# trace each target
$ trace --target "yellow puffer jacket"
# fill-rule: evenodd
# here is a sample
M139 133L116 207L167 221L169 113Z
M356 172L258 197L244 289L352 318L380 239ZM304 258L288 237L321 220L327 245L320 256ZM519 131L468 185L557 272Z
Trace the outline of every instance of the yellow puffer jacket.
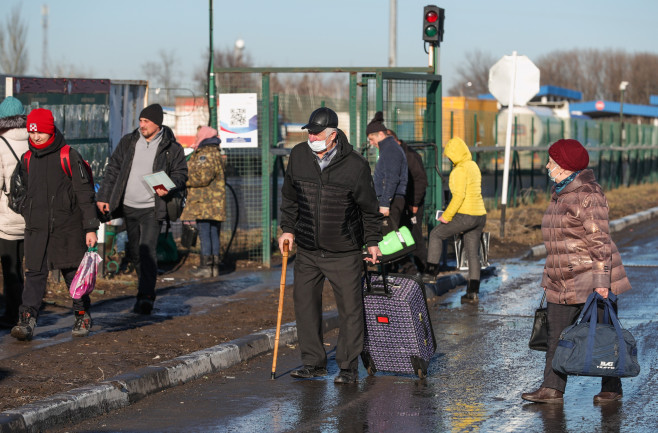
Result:
M450 174L449 181L449 188L452 194L452 198L442 217L447 221L451 221L455 214L458 213L475 216L486 215L486 211L481 192L481 173L477 164L472 160L472 156L465 142L460 138L455 137L448 141L443 152L452 162L454 166Z

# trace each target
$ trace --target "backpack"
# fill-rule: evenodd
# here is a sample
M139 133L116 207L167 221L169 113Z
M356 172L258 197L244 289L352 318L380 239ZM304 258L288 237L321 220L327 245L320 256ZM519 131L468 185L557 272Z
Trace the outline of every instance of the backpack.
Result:
M30 149L23 154L22 161L17 164L11 177L10 190L7 194L8 200L8 205L11 210L17 213L22 213L22 209L27 195L27 190L23 173L23 167L25 167L25 174L29 174L29 166L32 153ZM71 147L65 144L60 150L60 161L62 169L68 178L72 179L72 170L70 160L70 153ZM89 179L89 181L93 186L93 176L91 168L88 162L82 158L80 158L82 162L79 166L81 177Z
M60 161L62 169L67 176L67 177L72 178L72 171L70 159L70 153L71 147L67 144L60 149ZM79 166L80 170L80 174L82 178L87 177L92 185L94 184L93 179L93 175L92 170L88 162L84 159L80 158L83 163ZM23 161L25 165L26 169L26 173L29 173L29 166L30 160L32 153L29 149L23 156ZM82 171L84 166L85 173Z
M2 191L4 192L8 200L8 205L11 210L19 214L26 197L26 189L21 174L21 165L20 160L9 143L5 138L0 136L0 138L4 141L16 160L17 163L10 179L9 192L6 188L6 184L3 183Z

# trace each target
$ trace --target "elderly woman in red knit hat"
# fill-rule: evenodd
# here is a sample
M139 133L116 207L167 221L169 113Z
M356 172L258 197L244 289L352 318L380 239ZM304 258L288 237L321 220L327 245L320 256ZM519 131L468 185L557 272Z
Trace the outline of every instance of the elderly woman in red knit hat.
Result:
M29 150L22 157L23 177L27 192L21 213L25 220L24 254L25 258L25 281L18 324L12 328L11 335L18 340L29 340L33 337L38 315L47 284L48 271L52 269L60 269L68 288L71 284L77 269L88 247L95 245L97 241L96 231L99 225L97 218L93 184L83 165L84 161L75 149L69 148L70 175L64 170L65 164L61 159L61 149L67 146L62 133L55 127L52 113L48 109L38 108L32 110L27 117L28 144ZM73 336L87 336L92 325L89 313L90 298L86 295L73 301L75 320L72 332Z
M534 392L521 394L524 400L539 403L562 403L568 376L555 372L552 368L552 361L562 330L576 321L588 296L595 290L606 299L610 291L617 295L631 289L617 248L609 234L608 204L601 187L596 181L593 171L587 168L589 161L588 151L576 139L560 139L549 148L548 176L554 183L551 200L542 220L542 233L547 252L542 281L547 300L548 346L543 382L540 388ZM622 386L619 377L602 377L601 393L594 396L594 403L599 404L622 399ZM602 318L603 314L599 312L598 317Z

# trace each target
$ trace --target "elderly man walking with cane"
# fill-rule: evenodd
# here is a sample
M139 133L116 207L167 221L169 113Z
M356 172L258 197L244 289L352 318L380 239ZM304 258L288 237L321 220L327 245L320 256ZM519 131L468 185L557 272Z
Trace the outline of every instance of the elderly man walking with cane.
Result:
M338 384L353 383L358 380L358 357L362 351L364 330L361 281L362 269L362 249L365 244L369 254L368 261L374 262L380 253L377 244L381 239L381 216L368 163L349 143L344 133L338 129L338 117L333 110L323 107L314 111L303 129L308 130L308 142L299 143L292 149L282 188L281 225L283 233L279 239L279 246L283 254L285 242L296 243L297 253L294 268L294 306L303 367L292 372L291 377L305 379L327 375L327 357L323 342L322 315L322 294L325 278L329 280L334 291L340 323L335 359L341 371L333 381Z

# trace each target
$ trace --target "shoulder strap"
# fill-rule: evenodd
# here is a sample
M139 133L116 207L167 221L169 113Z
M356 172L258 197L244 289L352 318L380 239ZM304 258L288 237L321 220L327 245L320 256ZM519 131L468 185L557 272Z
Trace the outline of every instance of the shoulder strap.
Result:
M20 162L20 160L17 156L11 145L8 142L3 136L0 136L0 138L4 141L11 152L16 160L18 161L16 162Z
M31 150L27 150L23 156L24 164L26 168L26 172L29 173L29 166L32 153Z
M72 177L72 173L70 159L70 146L67 144L60 149L60 160L62 169L67 176L71 178Z

